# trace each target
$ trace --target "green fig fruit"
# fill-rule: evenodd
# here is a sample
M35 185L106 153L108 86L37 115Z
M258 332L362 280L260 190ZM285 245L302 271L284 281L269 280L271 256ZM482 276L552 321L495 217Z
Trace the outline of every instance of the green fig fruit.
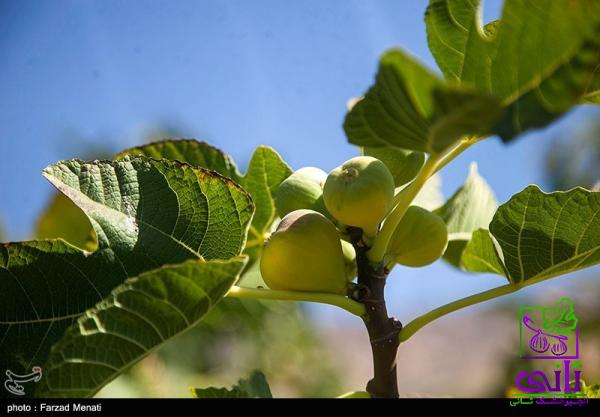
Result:
M345 266L347 282L351 282L357 275L356 252L353 245L349 242L341 239L342 250Z
M334 218L346 225L362 228L367 235L372 236L376 234L379 224L391 208L395 189L394 184L394 178L384 163L375 158L367 156L360 156L351 159L330 172L324 185L323 196L326 208Z
M388 253L396 263L407 266L416 267L424 266L430 264L442 256L447 247L448 235L446 224L441 217L422 208L417 206L410 206L403 217L395 230L390 242Z
M271 289L345 294L347 282L346 277L346 270L339 236L333 223L322 214L312 210L301 209L291 212L283 218L276 230L265 243L260 262L260 269L264 281Z
M305 167L298 170L293 173L279 185L276 194L275 203L278 214L282 218L290 212L301 209L311 209L322 213L327 216L328 214L325 208L322 197L323 191L323 186L328 175L322 170L314 167Z

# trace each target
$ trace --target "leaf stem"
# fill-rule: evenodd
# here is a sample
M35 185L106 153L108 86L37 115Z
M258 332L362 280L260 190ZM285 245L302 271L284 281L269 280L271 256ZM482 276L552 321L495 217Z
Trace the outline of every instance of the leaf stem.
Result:
M472 137L463 139L453 148L448 151L438 162L436 166L435 173L439 172L444 167L472 145L482 139L482 137Z
M508 284L463 298L447 304L433 310L409 322L402 330L399 336L400 342L405 342L420 329L431 322L443 316L463 308L473 305L512 293L524 287L520 285L511 284Z
M367 253L368 259L375 264L380 263L383 259L394 231L410 205L427 180L435 173L437 163L439 159L439 155L431 155L415 179L395 197L395 206L386 219L381 230L375 239L371 248Z
M263 238L263 234L258 231L254 225L250 225L249 229L248 230L249 234L251 234L255 236L255 237L259 239Z
M378 263L382 261L387 249L390 240L398 224L406 212L412 202L429 178L439 171L473 144L482 139L482 137L473 137L460 140L458 144L445 153L435 154L431 154L425 164L412 182L398 193L394 198L393 205L394 207L386 219L381 230L375 240L371 249L367 254L370 261L374 263Z
M247 241L245 247L244 245L244 249L247 249L255 247L260 246L264 243L264 239L262 238L255 238L255 239Z
M274 290L233 286L226 295L228 297L246 299L260 299L269 300L292 301L300 301L313 302L332 305L339 307L353 314L362 318L365 314L365 309L364 305L341 295L326 293L320 293Z

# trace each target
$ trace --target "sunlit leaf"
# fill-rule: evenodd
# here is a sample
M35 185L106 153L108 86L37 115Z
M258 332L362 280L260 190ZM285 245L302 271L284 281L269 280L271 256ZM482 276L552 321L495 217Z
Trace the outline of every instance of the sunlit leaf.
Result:
M514 196L506 203L500 206L490 225L490 232L496 242L484 231L476 231L463 256L463 263L468 270L502 273L512 283L518 285L528 285L554 277L572 272L600 263L600 193L578 188L565 192L544 193L536 186L532 185ZM493 265L486 269L480 265ZM503 267L498 269L499 261Z
M239 254L244 246L253 208L249 195L236 184L212 171L193 168L180 162L133 157L119 162L105 161L86 162L74 160L60 162L45 169L43 174L87 215L98 237L98 249L94 252L86 252L61 240L46 240L4 244L0 246L0 292L5 300L0 305L0 368L24 374L31 366L44 364L51 346L58 341L68 326L89 308L100 302L116 287L127 279L166 264L174 264L190 259L228 259Z
M250 193L256 206L256 212L253 220L249 239L255 238L264 239L264 235L270 228L277 215L274 200L276 191L279 186L292 172L291 168L286 164L275 150L266 146L261 146L257 148L252 157L245 175L241 181L241 185Z
M498 22L488 25L485 31L482 27L480 4L479 0L468 1L460 0L431 0L426 12L427 37L430 50L443 73L447 79L457 82L465 82L484 90L490 90L491 65L497 46L495 39Z
M188 163L193 166L214 170L225 176L231 178L243 187L252 196L256 209L250 229L247 243L244 253L250 256L249 266L255 262L259 255L266 234L270 229L276 215L274 200L275 193L280 183L292 173L291 168L285 163L277 152L268 146L259 146L255 151L250 161L245 175L241 175L232 159L222 151L204 142L188 139L181 140L170 140L153 143L130 149L119 154L118 159L130 154L141 154L158 159L174 159Z
M469 272L492 273L503 275L507 275L503 262L498 254L498 250L488 230L482 229L478 229L472 233L472 237L465 245L464 249L461 253L460 266Z
M448 248L443 258L455 266L459 267L463 249L471 238L471 233L480 228L487 229L497 208L497 203L494 193L488 184L478 173L476 163L471 163L468 177L464 184L443 206L436 210L436 214L443 218L447 225L449 236Z
M122 159L129 155L142 155L156 159L161 159L176 160L181 162L185 162L195 167L209 169L215 171L224 176L232 179L239 184L241 175L235 163L232 158L221 150L205 142L192 139L171 139L151 143L128 149L118 154L114 159Z
M128 149L118 154L115 159L119 160L124 158L128 155L142 155L158 159L176 160L188 163L193 166L212 170L239 183L240 175L232 159L219 149L204 142L186 139L179 140L166 140ZM97 244L95 233L87 217L74 203L61 193L56 193L38 219L34 235L36 239L57 238L62 238L74 245L90 251L94 250Z

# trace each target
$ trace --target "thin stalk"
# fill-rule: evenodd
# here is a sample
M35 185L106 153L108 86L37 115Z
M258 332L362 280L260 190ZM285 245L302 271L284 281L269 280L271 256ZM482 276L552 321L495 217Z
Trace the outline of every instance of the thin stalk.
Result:
M406 212L411 203L422 188L425 183L435 171L439 155L431 155L415 179L405 188L398 194L398 200L397 204L387 217L380 232L375 239L372 247L367 253L368 259L375 264L380 263L383 259L392 236L398 224Z
M260 238L255 238L255 239L247 241L245 247L243 248L247 249L260 246L263 245L264 241L264 239Z
M439 171L473 144L482 139L481 136L460 140L457 145L446 152L438 154L431 154L429 158L415 179L395 196L393 202L394 207L387 217L379 234L376 238L371 249L367 254L370 261L375 264L382 261L394 231L410 205L429 178Z
M438 162L436 166L435 172L438 172L444 167L472 145L473 144L480 140L480 138L473 138L469 139L464 139L459 142L456 146L448 151Z
M228 297L246 299L260 299L269 300L292 301L299 301L312 302L333 305L341 308L357 316L361 317L365 316L365 305L341 295L326 293L314 293L308 292L286 291L273 290L233 286L226 295Z
M402 330L399 336L399 341L404 342L408 339L424 326L437 319L448 314L463 308L509 294L519 290L523 286L512 284L509 284L466 297L439 307L409 322Z

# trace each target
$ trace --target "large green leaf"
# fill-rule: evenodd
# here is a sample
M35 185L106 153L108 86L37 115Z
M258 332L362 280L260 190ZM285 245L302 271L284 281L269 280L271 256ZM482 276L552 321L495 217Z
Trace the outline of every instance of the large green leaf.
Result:
M452 0L431 0L426 15L428 40L431 51L448 80L459 81L484 93L490 94L502 101L505 111L494 130L507 142L527 129L545 126L580 101L595 102L594 74L600 62L600 3L594 0L537 0L533 2L522 0L506 0L500 20L482 28L480 1Z
M426 12L427 37L430 50L443 73L447 79L457 82L465 82L484 90L490 90L491 65L497 46L495 40L498 21L482 28L480 4L479 0L431 0Z
M77 160L65 161L44 169L45 177L87 214L98 237L99 248L112 251L122 264L125 270L129 271L130 263L137 264L141 263L139 256L146 257L150 265L159 266L167 262L178 262L193 256L225 259L238 254L246 239L246 227L252 216L252 204L246 192L233 182L212 171L196 168L174 161L157 161L141 157L136 157L117 162L110 161L89 163ZM142 253L153 244L160 244L160 251L151 257ZM122 253L130 256L131 260L119 257Z
M575 105L582 101L593 102L593 94L586 99L586 81L593 70L600 62L600 34L596 43L585 42L579 53L568 62L562 65L537 85L529 90L520 90L506 100L506 109L494 130L506 142L511 141L519 134L529 129L543 127L559 117Z
M187 139L179 140L166 140L128 149L118 154L115 159L119 160L124 158L128 155L142 155L158 159L177 160L188 163L193 166L212 170L239 183L241 175L232 159L219 149L204 142ZM74 245L87 250L93 250L96 245L95 234L87 217L71 200L61 193L55 193L50 202L38 219L34 235L36 239L62 238Z
M256 209L249 233L249 238L244 252L250 256L249 266L257 260L266 234L270 229L273 222L276 217L276 211L274 203L274 197L279 184L292 173L291 168L285 163L277 152L268 146L259 146L255 151L250 161L245 175L241 175L232 159L220 150L205 143L190 139L183 140L170 140L148 144L122 152L116 157L121 158L131 154L140 154L159 159L176 159L194 166L214 170L225 176L232 178L249 192L254 202Z
M465 183L443 206L436 210L436 214L443 218L446 223L449 235L448 237L449 243L443 258L455 266L459 267L462 253L473 232L480 228L487 229L497 209L496 197L488 184L478 173L476 163L471 163L469 174Z
M238 255L244 246L254 207L249 195L236 184L214 172L167 160L158 161L142 157L133 157L118 161L104 161L86 162L74 160L60 162L45 169L44 174L55 186L83 210L90 220L98 237L98 249L92 253L81 250L61 240L51 240L1 244L0 249L0 292L5 300L0 305L0 368L22 374L34 365L43 365L50 348L74 320L109 294L111 290L129 278L164 265L182 262L188 259L227 259Z
M203 168L212 170L239 183L241 176L235 163L232 158L221 150L205 142L192 139L170 139L151 143L128 149L118 154L114 159L122 159L129 155L142 155L156 159L161 159L176 160L187 163L195 167Z
M344 128L350 142L356 145L368 147L395 147L410 150L435 153L445 150L460 138L467 135L482 135L490 132L491 128L500 114L500 104L498 100L487 95L449 85L401 50L390 50L384 54L380 61L379 69L374 86L368 91L364 98L356 103L348 113L344 124Z
M487 231L476 231L477 238L470 241L463 255L463 264L466 269L482 272L503 272L511 283L518 285L527 285L594 265L600 262L600 193L578 188L565 192L544 193L536 186L532 185L514 196L506 203L500 206L490 225L491 238ZM481 265L488 265L487 269Z
M192 388L192 395L196 398L204 399L211 398L272 398L271 390L264 375L259 371L255 371L246 379L240 379L237 384L229 389L225 388L217 388L213 387L207 388Z
M63 338L54 345L44 368L44 377L36 389L36 395L44 397L83 397L92 395L122 372L168 340L195 325L216 303L220 301L235 282L245 263L245 256L223 261L190 260L176 265L164 266L129 279L111 291L107 297L85 312L65 333Z
M268 231L276 215L274 203L274 195L280 183L292 173L291 168L284 162L276 151L267 146L259 146L254 153L250 161L246 174L242 176L231 158L222 151L203 142L189 139L157 142L130 149L119 154L116 158L122 158L131 154L140 154L157 159L166 159L183 161L193 166L214 170L234 180L250 193L256 206L256 212L253 219L250 232L251 236L262 238L264 233Z

